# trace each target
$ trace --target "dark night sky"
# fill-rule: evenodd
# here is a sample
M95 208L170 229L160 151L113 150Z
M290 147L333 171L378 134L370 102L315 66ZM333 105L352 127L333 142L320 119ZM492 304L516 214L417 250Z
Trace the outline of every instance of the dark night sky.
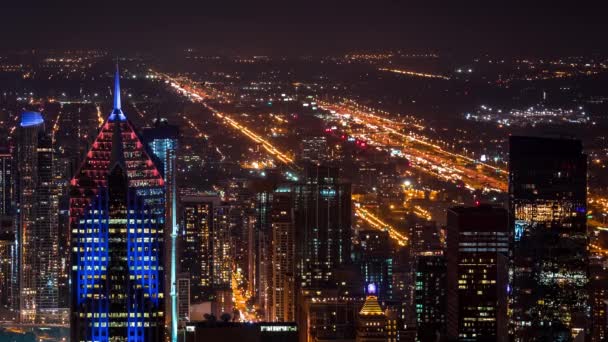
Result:
M402 48L412 50L433 50L455 52L481 52L523 54L548 54L608 52L605 35L608 31L608 22L603 16L606 12L599 3L569 2L563 5L559 2L528 1L533 5L520 5L494 1L447 1L443 4L428 2L424 5L410 1L344 1L340 0L310 1L219 1L201 0L193 4L169 0L161 2L149 1L47 1L47 5L35 5L34 2L22 0L9 5L3 0L0 9L1 48L95 47L125 49L160 49L171 52L174 48L198 47L211 51L252 53L311 54L385 48Z

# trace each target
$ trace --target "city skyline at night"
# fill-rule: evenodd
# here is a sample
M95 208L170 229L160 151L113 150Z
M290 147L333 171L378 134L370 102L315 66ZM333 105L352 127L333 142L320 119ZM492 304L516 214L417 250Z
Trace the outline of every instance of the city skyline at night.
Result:
M236 2L203 4L143 3L106 4L0 5L0 28L8 34L0 51L0 341L121 342L275 341L298 342L605 341L608 335L608 51L602 41L606 29L601 8L594 4L496 4L481 2L420 5L400 2L260 3Z

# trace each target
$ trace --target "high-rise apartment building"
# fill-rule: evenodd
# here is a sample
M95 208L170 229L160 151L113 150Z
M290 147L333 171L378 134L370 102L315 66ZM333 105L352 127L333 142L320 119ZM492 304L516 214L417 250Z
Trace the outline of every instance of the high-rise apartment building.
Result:
M20 314L22 322L53 322L61 319L58 306L58 274L59 270L58 211L57 193L54 189L53 174L53 151L51 138L45 130L44 120L41 114L37 112L23 112L19 128L17 148L18 171L19 215L18 219L20 255Z
M509 236L508 215L506 210L485 205L475 207L456 207L448 210L447 229L447 333L448 339L463 341L506 341L508 337L507 320L507 299Z
M14 184L15 180L14 173L14 157L8 146L0 147L0 215L8 215L13 213L13 208L15 204L14 191L15 189Z
M513 233L512 280L512 311L511 322L518 340L532 339L539 335L561 334L566 331L573 335L589 332L590 312L588 285L589 262L587 248L586 203L587 181L587 156L583 154L581 142L576 140L512 136L509 141L509 201L511 229Z
M180 261L181 271L190 275L190 280L191 292L190 296L192 304L211 300L213 295L213 285L214 257L213 253L214 247L213 217L214 209L220 206L220 200L218 196L212 194L208 195L181 197L182 216L181 235L180 233L181 245Z
M293 199L291 192L286 192L288 188L280 188L273 192L272 205L270 216L271 220L271 266L272 264L270 318L272 321L287 322L291 322L295 321L295 303L296 299L295 276L295 229Z

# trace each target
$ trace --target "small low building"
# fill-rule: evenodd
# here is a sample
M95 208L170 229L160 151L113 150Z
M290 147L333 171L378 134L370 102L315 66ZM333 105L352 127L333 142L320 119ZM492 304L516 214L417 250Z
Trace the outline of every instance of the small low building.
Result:
M296 323L286 323L264 322L250 323L234 322L212 321L201 321L203 322L188 323L180 333L179 340L185 342L226 342L230 341L247 342L298 342L298 329Z

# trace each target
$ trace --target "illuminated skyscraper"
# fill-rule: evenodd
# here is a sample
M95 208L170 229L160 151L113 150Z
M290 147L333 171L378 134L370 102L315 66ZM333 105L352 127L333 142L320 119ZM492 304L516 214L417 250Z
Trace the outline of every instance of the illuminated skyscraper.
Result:
M213 277L212 284L215 290L226 291L230 290L231 286L231 277L233 260L232 251L231 236L230 205L218 205L213 208L213 246L212 250L213 256Z
M587 229L586 225L587 157L582 152L581 142L576 140L512 136L510 140L509 181L510 217L514 241L512 271L512 291L513 311L511 319L518 339L531 339L540 334L561 334L565 331L575 335L589 328L590 317L588 287L588 274Z
M178 314L177 301L177 238L178 234L177 213L177 153L179 133L177 126L169 125L166 119L157 117L154 122L154 127L143 130L143 140L147 147L157 166L162 173L166 188L165 197L165 216L165 232L164 236L165 244L164 248L166 255L164 268L167 272L167 276L165 279L165 288L170 291L165 300L168 309L165 315L167 325L171 326L171 340L174 342L177 340L177 318Z
M295 321L295 235L295 226L294 217L293 198L290 192L282 192L288 190L288 188L281 188L273 193L272 206L270 215L271 221L271 266L272 270L271 281L271 292L270 319L273 321L286 322L291 322Z
M42 115L36 112L23 112L21 120L17 148L18 170L19 215L20 271L20 313L22 322L45 322L58 320L58 282L57 278L59 270L57 204L53 181L53 153L51 137L45 132L44 121Z
M173 174L173 169L175 166L175 162L176 156L170 152L174 152L178 149L179 131L177 126L169 124L167 120L163 118L157 118L153 122L154 126L143 130L142 137L145 143L155 159L157 165L165 178Z
M115 77L114 108L104 124L76 175L71 181L70 220L72 239L72 300L71 329L72 341L164 341L165 318L164 287L164 254L165 196L164 181L159 170L147 153L133 126L121 110L119 78L118 69Z
M462 341L507 341L507 294L509 239L508 218L506 210L485 205L477 207L456 207L448 210L447 230L447 331L448 339Z
M220 206L220 198L214 195L205 195L201 196L189 196L181 198L182 214L182 231L180 235L181 243L180 263L182 272L189 274L190 278L191 293L190 294L191 303L196 304L204 301L208 301L212 298L213 272L214 268L213 249L213 215L214 207Z
M14 196L14 186L13 182L15 181L13 174L13 156L8 147L0 147L0 215L8 215L12 213L15 199Z
M297 271L303 287L316 287L323 286L330 282L337 267L351 263L351 189L350 184L339 181L338 169L318 166L311 166L308 170L303 184L299 184L294 187L295 205Z
M0 308L0 318L4 320L13 319L14 317L4 315L10 310L18 309L16 301L18 297L16 287L18 283L17 252L16 236L14 230L14 221L12 217L8 216L0 216Z
M446 260L441 250L417 256L414 282L415 286L414 299L414 305L416 317L416 324L418 336L421 341L436 340L438 336L445 336L446 325L447 269Z
M369 342L392 341L396 341L397 336L387 336L387 317L384 310L380 306L376 292L376 288L375 284L369 284L367 287L367 295L363 306L358 315L357 324L356 342Z
M375 230L365 230L358 233L359 244L361 248L361 272L366 283L373 283L376 288L376 296L382 301L392 299L393 258L392 258L388 232Z

